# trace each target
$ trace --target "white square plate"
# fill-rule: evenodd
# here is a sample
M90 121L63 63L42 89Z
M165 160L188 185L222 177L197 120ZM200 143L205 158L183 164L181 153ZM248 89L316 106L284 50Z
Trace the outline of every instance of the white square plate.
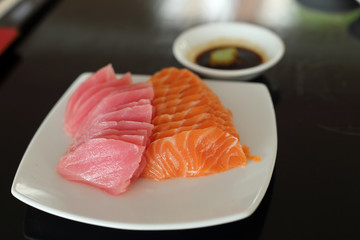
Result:
M60 157L71 143L71 138L63 131L63 122L65 109L68 99L77 86L88 77L90 73L84 73L78 77L53 108L43 122L30 143L22 159L13 182L11 192L16 198L33 207L58 216L73 220L96 225L121 229L150 230L185 229L209 226L240 220L251 215L259 205L268 187L272 174L275 162L277 147L277 134L274 110L270 95L265 85L257 83L216 81L205 81L221 99L225 107L232 110L234 117L234 123L240 135L241 143L250 147L251 153L262 157L262 162L254 162L250 161L246 167L241 167L222 173L204 177L166 180L161 182L157 182L145 179L139 179L132 184L127 192L119 196L111 196L99 190L84 184L74 183L63 179L56 173L55 168ZM133 75L133 82L142 82L148 80L150 76L142 75Z

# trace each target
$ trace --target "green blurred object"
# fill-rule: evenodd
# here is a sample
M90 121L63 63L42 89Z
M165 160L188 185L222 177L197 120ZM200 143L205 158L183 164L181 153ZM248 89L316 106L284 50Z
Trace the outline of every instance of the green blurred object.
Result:
M230 65L234 63L238 57L238 53L237 49L233 47L228 47L230 48L221 48L213 51L210 55L209 64L212 66L225 66Z

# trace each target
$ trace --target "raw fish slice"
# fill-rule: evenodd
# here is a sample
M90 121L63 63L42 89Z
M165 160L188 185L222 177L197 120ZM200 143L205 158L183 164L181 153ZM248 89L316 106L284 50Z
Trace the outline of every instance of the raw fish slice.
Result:
M153 107L150 103L148 104L136 105L131 107L127 107L122 109L111 112L106 113L96 118L95 121L99 122L104 121L117 121L126 120L130 121L147 122L151 122L152 118L153 111Z
M78 145L92 138L102 138L120 140L124 141L138 145L146 146L148 138L147 135L147 131L145 130L141 132L137 131L135 132L134 130L130 131L122 132L124 131L115 130L107 131L107 130L100 133L98 133L88 138L81 139L78 141L70 145L68 149L71 150L75 149ZM135 135L138 134L140 135Z
M149 86L144 88L127 91L114 92L102 99L98 104L88 115L92 115L96 116L99 114L112 111L112 110L117 109L117 107L122 105L125 104L138 101L142 99L146 99L151 100L153 99L153 90L151 86Z
M80 111L91 109L94 105L98 104L104 97L109 95L109 94L125 92L130 91L147 88L151 87L151 84L147 83L136 83L138 84L133 84L115 87L100 88L98 91L90 96L75 109L76 115Z
M180 99L193 95L201 93L205 94L204 93L204 88L200 86L195 87L193 86L194 87L189 87L181 91L176 93L172 93L167 95L164 95L156 97L156 93L152 103L155 105L161 104L176 99ZM166 89L176 89L177 87L176 88L166 87ZM157 88L153 91L157 92Z
M218 99L218 98L213 92L203 81L200 80L195 83L188 82L181 85L175 85L177 86L169 85L157 85L154 90L154 98L158 101L161 99L174 98L175 96L181 98L181 97L201 92L212 95L216 98Z
M202 169L202 171L207 172L210 174L215 171L220 171L220 172L228 170L228 166L232 166L229 168L235 167L237 166L239 159L233 157L232 154L235 149L235 153L238 149L236 148L232 148L232 146L238 146L239 140L234 138L229 137L229 135L224 132L222 136L215 140L212 148L212 152L208 154L207 160L201 163L201 167L199 164L197 167ZM220 156L226 154L228 154L229 158L227 162L227 164L218 164L216 160L216 156ZM247 157L242 146L241 146L243 153L244 151L245 158L246 159L248 158ZM246 165L246 161L243 161L243 165ZM213 170L216 169L218 170Z
M106 88L108 89L103 89L94 95L92 96L76 110L71 111L75 114L70 113L66 119L65 117L65 131L71 135L72 136L74 136L76 132L79 128L81 122L87 115L99 102L102 99L107 96L115 90L114 88Z
M153 84L154 87L169 85L173 87L182 85L187 84L197 84L202 82L202 80L197 76L188 70L184 69L169 68L165 68L151 77L150 80Z
M152 137L153 140L158 138L170 136L177 133L181 131L186 131L192 129L196 129L208 127L212 125L216 126L236 137L239 138L239 134L238 134L236 129L231 120L225 121L224 119L220 118L208 113L202 113L190 118L177 121L171 121L166 123L155 125L154 126Z
M102 114L116 110L121 105L137 101L144 99L152 100L153 96L153 89L150 85L150 87L121 92L114 92L110 94L104 98L93 108L89 112L82 120L77 122L77 123L73 128L73 135L78 128L81 124L85 124L87 122L91 122L98 116Z
M139 164L139 166L134 173L131 179L131 181L132 181L138 178L139 177L146 166L146 160L143 156L142 159Z
M68 112L73 108L73 104L75 104L77 100L86 90L94 85L99 84L110 81L114 81L116 80L116 76L113 68L111 64L108 64L97 71L91 75L78 87L77 88L71 96L68 102L66 112L66 117L67 119Z
M108 97L108 96L135 91L140 91L143 89L151 89L151 83L138 83L136 84L127 85L119 87L111 87L102 89L81 104L78 108L74 110L74 114L70 114L65 120L65 129L70 135L74 135L76 131L83 122L82 121L87 118L88 114L103 101L103 99ZM127 101L123 103L128 103ZM141 99L136 99L139 100Z
M103 122L99 122L95 123L89 128L87 134L92 135L95 133L100 132L107 129L124 130L146 130L148 134L148 136L150 136L152 132L153 126L151 123L144 122L130 121L107 121Z
M108 135L122 135L127 134L141 135L145 136L146 143L151 134L153 127L153 125L149 123L129 121L121 121L117 122L113 121L109 121L105 122L98 123L93 126L86 131L76 139L76 142L81 142L86 140L92 138Z
M101 136L102 138L111 139L120 140L128 142L134 144L144 146L146 145L145 138L145 136L143 135L131 135L126 134L122 135L107 135Z
M118 135L116 136L129 135L137 135L144 136L144 144L146 145L148 142L149 135L148 134L148 130L144 129L128 130L107 129L106 129L103 130L98 132L96 132L90 135L90 133L85 134L80 137L75 143L76 144L78 144L92 138L98 138L102 137L106 138L107 136Z
M124 74L121 78L117 79L114 81L108 81L103 83L97 84L92 85L94 86L89 87L89 89L85 90L77 100L72 102L72 106L69 106L69 110L72 112L67 112L66 118L68 118L78 111L79 108L84 105L87 100L88 102L88 99L92 99L97 94L104 89L108 89L109 88L114 90L118 89L122 86L131 86L132 79L131 78L131 74L129 73Z
M189 177L202 176L222 172L240 166L246 166L246 157L238 139L225 132L219 128L215 127L181 132L171 137L164 138L151 142L144 154L147 164L141 175L143 177L159 181L170 178L179 177ZM214 162L209 168L205 163L210 160ZM218 153L214 155L214 149Z
M159 101L155 101L159 99L159 98L156 99L152 102L156 111L158 111L180 105L185 103L194 102L198 100L203 100L204 102L206 97L207 104L210 105L215 105L219 106L216 108L221 108L221 110L226 111L227 111L219 100L212 95L208 93L201 91L196 91L196 93L192 94L184 95L176 97L170 96L166 99L165 98Z
M183 104L191 102L194 102L203 98L209 98L203 93L196 93L198 94L193 94L185 97L183 98L176 98L166 101L166 102L154 105L155 110L156 112L165 109Z
M170 95L174 95L178 94L188 88L192 86L193 85L186 84L188 85L182 85L175 87L171 87L167 85L163 86L159 86L154 89L154 98L166 97Z
M161 114L157 115L153 118L152 122L155 126L160 124L167 123L173 121L179 121L185 119L187 119L199 114L205 113L209 113L217 117L224 119L224 121L232 120L232 116L230 112L229 113L221 111L214 110L211 106L207 105L199 105L201 106L197 106L190 108L189 108L183 111L178 112L171 114Z
M137 170L142 159L142 155L145 147L119 140L99 138L95 138L84 142L62 156L56 169L59 174L66 179L72 181L84 183L103 190L112 195L118 195L126 191L134 174Z
M93 120L91 122L89 121L84 122L75 133L74 138L75 140L79 138L86 131L94 125L95 125L102 122L113 121L130 121L145 122L150 123L152 118L153 110L151 103L145 104L140 103L139 105L135 105L130 107L126 107L116 111L110 112L105 113L98 116Z
M188 126L184 126L167 130L156 132L151 135L151 141L153 141L157 140L161 138L170 137L184 131L188 131L192 130L201 129L212 127L217 127L230 134L238 138L238 134L234 126L230 125L223 125L213 120L206 120L196 124Z
M104 130L96 133L90 136L86 136L84 135L75 142L70 145L69 146L67 150L67 151L71 151L77 147L79 145L89 140L90 139L98 138L115 139L119 138L119 140L121 140L125 141L139 145L146 146L149 144L149 140L148 131L146 130L120 130L110 129L106 129ZM129 142L129 138L125 139L121 139L125 136L129 136L127 135L135 136L134 140ZM135 137L143 138L143 140L140 144L136 144L139 139L135 141Z
M169 67L171 68L166 68L152 75L152 76L149 81L150 81L153 83L154 87L157 87L159 85L163 85L166 83L170 83L174 81L178 78L182 77L182 75L186 72L182 72L180 75L177 69L173 67Z
M214 115L204 112L206 113L201 113L194 116L193 117L177 121L172 121L164 123L158 124L154 127L153 132L153 134L159 132L168 130L182 127L187 126L192 126L200 123L206 120L211 120L218 123L218 124L225 125L226 123L223 119L215 117Z
M163 114L173 114L187 110L191 108L203 105L206 105L218 111L228 112L230 110L225 109L221 104L213 101L208 97L206 95L197 100L178 104L179 105L174 105L166 107L166 105L160 106L155 106L155 116L157 116Z

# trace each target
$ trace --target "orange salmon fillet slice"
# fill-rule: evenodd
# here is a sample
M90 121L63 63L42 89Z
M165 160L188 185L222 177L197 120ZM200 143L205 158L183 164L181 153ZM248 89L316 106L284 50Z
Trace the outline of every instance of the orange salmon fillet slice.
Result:
M187 119L199 114L204 113L209 113L217 117L224 119L224 121L232 120L232 117L231 112L227 110L226 112L222 111L215 110L215 109L208 105L200 105L189 109L171 114L160 114L155 116L152 121L154 125L157 125L170 122L173 121L179 121L185 119Z
M171 137L163 138L152 142L148 147L144 156L146 160L147 164L141 176L145 178L149 178L158 181L178 177L192 177L203 176L211 174L218 173L237 167L246 165L246 157L238 139L217 127L206 128L181 132Z
M171 136L183 131L187 131L197 129L201 129L210 127L215 126L222 129L223 130L236 137L237 137L237 132L235 128L231 125L226 125L220 124L216 122L213 120L209 119L190 126L184 126L167 130L156 132L151 135L151 140L154 141L158 139Z
M152 120L154 127L149 144L144 155L146 166L142 172L141 177L159 181L171 178L204 176L222 172L236 167L245 166L250 156L248 148L241 145L239 135L233 123L233 117L231 111L224 107L217 95L196 75L185 69L179 69L172 67L161 70L154 74L150 80L154 88L154 98L152 102L154 109L154 116Z
M174 87L170 85L161 86L154 89L154 93L155 97L153 101L153 105L156 105L167 102L167 101L179 98L183 98L193 94L204 93L205 93L215 101L220 101L218 98L204 83L202 84L198 83L200 84L187 84L179 86Z

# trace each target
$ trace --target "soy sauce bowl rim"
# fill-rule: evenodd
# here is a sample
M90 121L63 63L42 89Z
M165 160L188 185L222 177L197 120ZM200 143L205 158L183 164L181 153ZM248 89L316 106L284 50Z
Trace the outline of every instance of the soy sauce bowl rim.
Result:
M173 53L175 57L180 63L186 67L199 73L207 76L216 77L230 78L237 77L246 76L259 74L272 67L277 63L278 63L283 56L285 51L285 46L283 41L277 34L270 30L264 27L254 24L243 22L219 22L215 23L211 23L199 25L188 29L181 33L175 40L173 44ZM230 26L237 27L241 30L241 27L246 27L258 32L263 32L269 36L271 36L278 46L277 52L273 56L269 57L266 61L257 66L241 69L234 70L232 69L227 70L219 69L215 69L201 66L191 61L184 55L188 54L182 50L180 46L185 40L190 41L187 37L194 32L201 31L205 28L218 28L225 26ZM205 41L211 41L217 38L212 38ZM218 37L223 37L219 35Z

